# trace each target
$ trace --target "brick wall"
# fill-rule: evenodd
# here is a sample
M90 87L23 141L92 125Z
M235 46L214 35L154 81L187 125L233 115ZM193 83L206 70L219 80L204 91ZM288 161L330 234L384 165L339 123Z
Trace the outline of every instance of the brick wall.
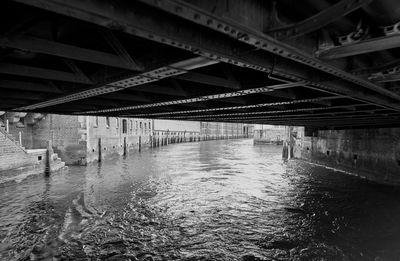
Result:
M150 137L152 134L152 120L144 119L123 118L109 117L107 121L107 117L86 117L86 125L88 130L87 135L87 161L90 162L98 160L99 156L99 150L101 150L101 155L103 159L113 154L123 155L124 151L124 140L126 140L127 152L139 151L139 137L140 139L142 148L150 147ZM124 120L126 123L126 131L124 134L123 125ZM99 147L99 139L100 141L101 147Z
M41 120L34 125L32 129L33 148L46 148L48 140L51 140L53 145L53 149L66 164L85 164L86 152L86 141L81 137L82 127L78 116L54 115L48 114Z

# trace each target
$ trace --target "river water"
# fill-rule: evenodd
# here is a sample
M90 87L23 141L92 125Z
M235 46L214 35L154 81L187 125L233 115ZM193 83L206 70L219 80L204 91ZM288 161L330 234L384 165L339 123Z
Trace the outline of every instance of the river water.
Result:
M83 167L71 167L66 171L53 174L49 177L37 176L29 178L17 184L4 184L0 186L0 260L400 260L400 192L392 188L375 185L349 175L299 161L282 162L280 146L253 146L251 140L239 140L226 140L179 144L133 153L124 158L120 157Z

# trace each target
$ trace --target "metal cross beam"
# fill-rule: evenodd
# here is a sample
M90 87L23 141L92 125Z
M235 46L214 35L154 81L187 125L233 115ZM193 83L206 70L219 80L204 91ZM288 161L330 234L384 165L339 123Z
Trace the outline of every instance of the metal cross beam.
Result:
M0 63L0 73L5 74L20 76L24 76L29 77L42 79L62 81L76 83L89 84L93 83L88 79L79 75L73 73L48 69L33 67L21 65L5 63Z
M399 47L400 43L400 34L393 34L395 35L390 35L377 38L368 39L363 41L353 43L335 47L325 50L318 51L316 54L319 58L324 59L336 59L351 56L368 53L390 49Z
M42 108L55 105L69 102L88 98L129 88L140 85L156 81L176 75L185 73L189 70L210 65L215 63L214 61L201 57L196 57L194 58L188 59L149 71L147 71L137 75L112 82L100 87L90 89L50 100L43 102L14 109L17 111L24 111ZM2 67L0 65L0 73Z
M37 7L117 30L146 39L189 51L219 62L224 62L268 73L274 67L273 75L296 81L308 80L314 72L323 71L345 80L338 83L320 83L320 77L310 83L316 88L350 96L377 104L385 105L400 110L400 106L394 100L400 100L400 96L369 82L361 79L320 61L303 52L275 40L259 32L255 32L240 25L233 25L221 18L211 15L203 10L198 10L186 5L184 10L181 3L170 5L170 1L145 2L174 14L208 27L218 32L218 33L207 30L200 30L191 23L183 23L174 19L165 19L162 14L155 16L141 6L135 1L125 1L111 10L107 1L71 0L67 2L59 0L39 0L35 1L21 0L14 1ZM300 64L278 63L275 67L271 60L263 55L255 54L252 48L264 50L297 62ZM361 90L357 85L367 87L369 90ZM221 33L231 36L231 38L221 37ZM306 68L302 65L312 66L312 70ZM59 100L57 104L65 102ZM245 42L247 46L239 42Z
M144 114L126 114L122 116L131 117L149 117L163 115L170 115L181 114L196 113L211 112L227 110L231 110L250 109L257 108L270 107L282 105L296 104L305 103L312 103L316 101L323 100L339 99L344 97L338 96L330 96L326 97L315 98L296 100L280 102L265 103L249 105L224 107L212 108L201 110L174 111L172 112L164 112Z
M302 118L304 117L308 119L316 119L314 118L320 119L343 118L350 118L348 117L355 118L372 117L392 115L394 114L399 115L399 113L392 113L382 112L382 110L367 110L365 111L359 111L362 113L379 112L376 114L367 114L361 115L355 114L360 112L346 112L327 113L305 114L300 114L278 115L265 116L237 117L228 117L224 118L216 117L211 117L204 119L204 121L211 120L218 120L223 121L227 120L246 121L256 120L269 119L279 118L288 119ZM188 120L192 120L192 117L187 117ZM354 115L346 116L346 114L352 114Z
M21 36L17 37L0 37L0 47L15 48L32 52L67 58L82 61L125 69L138 71L142 71L143 68L131 63L127 62L119 56L112 54L65 44L29 36Z
M390 82L395 82L400 81L400 74L398 73L394 73L392 74L386 74L378 75L371 77L371 80L375 82L381 82L379 83Z
M326 9L298 23L272 29L266 32L275 35L279 39L284 39L296 37L315 31L335 21L369 3L373 0L342 0L337 3Z
M279 89L289 88L304 85L304 82L297 82L293 83L289 83L274 85L263 87L250 89L246 89L234 92L208 95L191 98L179 100L175 100L142 105L137 105L104 110L91 111L85 112L88 114L107 113L141 109L158 107L174 105L201 102L220 99L236 97L254 94L263 93Z
M24 90L28 90L32 92L36 92L55 93L62 93L62 91L55 87L47 84L37 83L33 83L25 81L20 81L10 80L0 79L0 88L3 89Z
M161 1L139 0L142 2L167 12L229 36L239 41L243 42L260 50L264 50L277 55L327 73L366 88L390 97L400 100L400 96L377 85L358 77L316 58L312 55L308 54L303 51L275 39L260 32L236 23L233 21L221 18L195 6L179 0L165 0Z
M232 89L240 89L240 85L236 82L234 82L230 80L219 77L212 76L198 73L194 72L188 72L188 73L180 75L173 77L176 79L205 84Z
M175 119L182 119L189 118L193 119L202 120L202 118L213 117L220 117L241 116L261 115L268 114L278 114L287 113L304 112L308 111L308 112L312 113L315 111L321 111L337 109L343 109L359 107L364 106L368 106L365 104L355 104L351 105L336 106L326 107L320 107L304 108L285 110L262 111L251 112L235 113L216 114L196 115L176 116L174 117L168 116L168 118ZM331 112L329 113L333 113L335 112Z
M329 124L337 125L338 124L342 124L346 123L350 125L354 124L358 124L359 122L370 123L370 124L382 122L387 122L392 124L396 124L400 118L400 116L390 116L379 119L374 118L349 118L345 119L343 118L321 119L303 119L299 120L295 119L270 119L247 121L243 123L248 123L269 124L267 123L290 125L296 125L303 126L309 123L313 125L318 124L325 126L329 126Z
M327 127L332 128L330 127L339 128L343 127L346 128L352 127L369 126L381 126L385 125L390 126L399 126L400 117L389 117L386 119L379 120L363 119L359 120L353 119L347 120L341 119L343 120L320 120L306 121L308 120L302 121L293 121L269 120L257 122L248 122L246 123L263 124L285 125L296 126L305 126L320 127L322 128Z
M352 71L353 74L358 75L367 75L380 72L389 70L397 67L400 66L400 59L396 59L389 62L382 64L366 68L357 69Z
M202 120L205 121L222 121L220 122L228 121L232 121L241 122L245 123L251 121L272 120L279 119L287 121L292 120L297 120L295 119L302 120L310 120L315 119L322 120L337 119L354 118L352 119L368 118L375 119L380 116L380 117L395 116L400 116L399 114L388 114L366 115L353 115L349 116L343 115L338 115L328 116L321 114L323 115L311 115L308 114L304 115L288 115L288 117L280 116L281 115L276 115L265 117L249 117L251 118L246 117L240 118L242 117L222 118L212 118L212 117ZM193 119L189 117L184 120L193 120Z

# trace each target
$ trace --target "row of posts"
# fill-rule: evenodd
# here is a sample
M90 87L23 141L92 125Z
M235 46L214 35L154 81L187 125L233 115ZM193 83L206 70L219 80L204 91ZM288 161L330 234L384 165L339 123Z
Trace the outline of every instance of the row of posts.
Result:
M170 137L167 133L167 136L158 136L150 135L149 138L151 148L154 148L162 146L166 146L170 144L189 142L198 142L202 141L215 140L232 139L246 137L241 135L229 136L211 136L207 135L203 136L192 136L188 137L182 136L174 136ZM101 162L102 158L102 141L100 137L98 140L98 162ZM123 155L126 156L128 152L128 146L126 137L124 137L123 144ZM141 152L142 146L142 138L140 135L138 138L138 151Z

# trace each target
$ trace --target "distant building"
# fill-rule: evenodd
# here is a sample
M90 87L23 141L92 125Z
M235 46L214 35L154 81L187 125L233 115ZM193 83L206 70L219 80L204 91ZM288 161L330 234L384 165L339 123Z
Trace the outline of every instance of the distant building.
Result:
M229 138L252 137L253 133L253 129L251 125L239 123L233 123L213 122L200 122L200 134L211 139Z
M253 138L254 144L283 144L283 142L285 135L285 126L263 125L255 125L254 128L254 136Z
M50 140L54 150L66 164L84 165L88 162L94 161L113 153L123 154L125 150L137 149L139 146L139 142L144 145L149 144L152 133L152 121L148 119L140 119L107 117L85 116L71 116L50 114L38 116L36 121L28 121L32 114L22 115L15 113L6 113L0 119L9 134L15 138L25 149L37 149L46 148Z
M159 119L160 120L153 120L154 125L153 134L157 142L160 137L172 139L172 142L196 141L200 140L200 122L192 121L163 120Z

